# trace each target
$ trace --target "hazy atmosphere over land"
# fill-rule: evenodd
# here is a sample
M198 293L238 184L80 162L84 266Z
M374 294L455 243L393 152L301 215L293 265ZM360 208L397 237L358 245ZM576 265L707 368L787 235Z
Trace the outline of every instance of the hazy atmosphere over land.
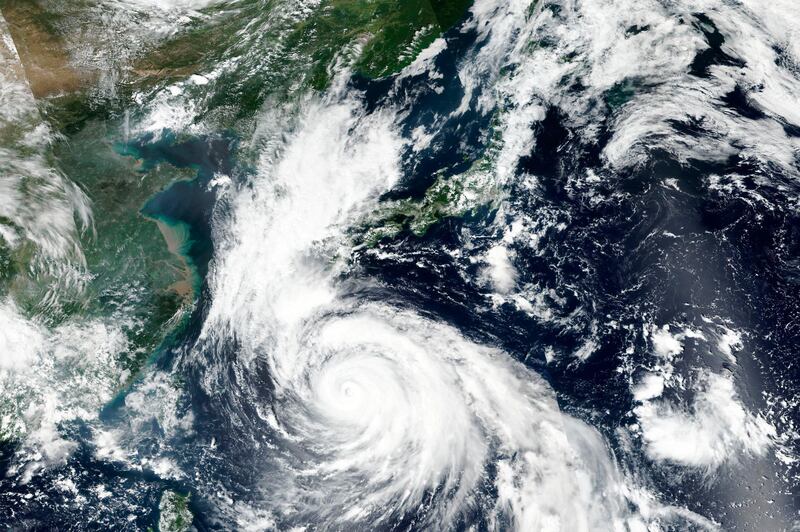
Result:
M650 531L800 531L800 3L782 0L0 0L0 528L16 530L291 530Z

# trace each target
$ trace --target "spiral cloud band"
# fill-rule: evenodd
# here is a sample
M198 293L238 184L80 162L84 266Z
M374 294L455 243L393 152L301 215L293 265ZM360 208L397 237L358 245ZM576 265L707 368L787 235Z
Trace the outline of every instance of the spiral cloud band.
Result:
M335 281L344 265L329 257L341 254L346 225L398 179L398 159L402 142L394 133L395 116L384 113L369 114L345 93L322 105L309 105L302 117L274 118L275 124L294 121L292 137L275 141L265 127L257 141L274 148L263 157L263 174L248 188L229 199L233 215L218 229L228 243L212 274L213 303L203 331L198 357L208 357L209 345L237 344L236 369L244 385L220 384L221 375L207 379L209 389L243 389L247 395L237 401L261 400L252 377L265 360L275 401L262 416L275 435L280 458L266 470L264 491L271 517L279 526L319 524L335 529L355 523L392 526L405 522L440 528L464 523L470 508L484 512L492 529L557 530L635 529L645 526L647 512L663 514L664 510L631 510L633 497L600 435L586 424L562 413L546 381L501 351L471 342L451 326L386 303L359 302Z

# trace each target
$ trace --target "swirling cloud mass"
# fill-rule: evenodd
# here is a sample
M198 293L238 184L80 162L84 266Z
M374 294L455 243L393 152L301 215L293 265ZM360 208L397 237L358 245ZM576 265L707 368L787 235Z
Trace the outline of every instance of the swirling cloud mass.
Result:
M708 0L497 0L404 2L329 0L95 0L79 2L0 3L0 469L0 523L17 529L304 530L495 530L540 531L797 530L800 453L797 446L800 246L800 9L792 1Z

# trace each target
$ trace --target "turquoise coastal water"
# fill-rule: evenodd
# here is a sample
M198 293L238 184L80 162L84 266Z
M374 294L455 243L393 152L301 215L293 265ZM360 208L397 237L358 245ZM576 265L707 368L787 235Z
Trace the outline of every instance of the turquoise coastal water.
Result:
M148 199L140 211L144 216L166 226L171 234L167 238L176 240L167 244L183 258L191 271L191 284L195 299L201 290L213 252L210 219L216 197L212 181L217 175L229 176L234 170L233 155L236 143L235 138L219 137L177 138L173 133L167 132L157 138L146 136L125 144L115 146L120 154L136 158L142 162L140 172L145 173L164 163L180 168L189 168L197 172L193 179L176 181Z

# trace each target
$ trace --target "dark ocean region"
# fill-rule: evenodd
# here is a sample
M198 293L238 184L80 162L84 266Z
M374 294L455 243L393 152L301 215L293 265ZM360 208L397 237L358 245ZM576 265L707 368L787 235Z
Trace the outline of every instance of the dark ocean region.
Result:
M178 494L197 530L261 529L380 530L512 530L543 515L588 531L614 523L627 530L794 530L800 512L796 492L800 325L800 163L796 152L768 158L800 138L800 126L756 101L761 88L746 83L748 62L734 47L736 36L720 15L652 4L635 24L597 20L619 46L651 36L658 43L678 35L675 51L697 50L673 76L658 77L669 63L602 85L618 70L581 58L608 34L562 32L598 14L587 4L540 3L503 16L518 3L485 1L447 33L426 63L376 80L356 73L329 92L299 102L295 113L266 108L257 134L279 146L260 175L239 161L237 133L192 136L169 130L115 146L119 154L139 160L144 174L163 164L196 172L192 179L173 182L141 205L141 214L161 225L170 250L181 255L189 269L194 307L154 353L142 375L103 409L99 422L66 421L59 428L77 446L63 467L43 470L28 482L0 479L0 519L28 529L157 529L167 493ZM728 141L714 120L755 133L767 122L780 124L762 143L786 142L763 153L742 138ZM469 174L497 180L490 192L456 194ZM671 83L702 103L683 113L669 100ZM511 42L526 35L532 40L495 57L498 35ZM624 3L606 11L627 21L632 7ZM497 155L521 138L519 153L508 161ZM372 240L362 235L383 224L393 228ZM234 184L222 194L217 184L222 176ZM636 140L612 157L627 134ZM625 121L643 114L646 127ZM454 196L466 206L446 205Z

